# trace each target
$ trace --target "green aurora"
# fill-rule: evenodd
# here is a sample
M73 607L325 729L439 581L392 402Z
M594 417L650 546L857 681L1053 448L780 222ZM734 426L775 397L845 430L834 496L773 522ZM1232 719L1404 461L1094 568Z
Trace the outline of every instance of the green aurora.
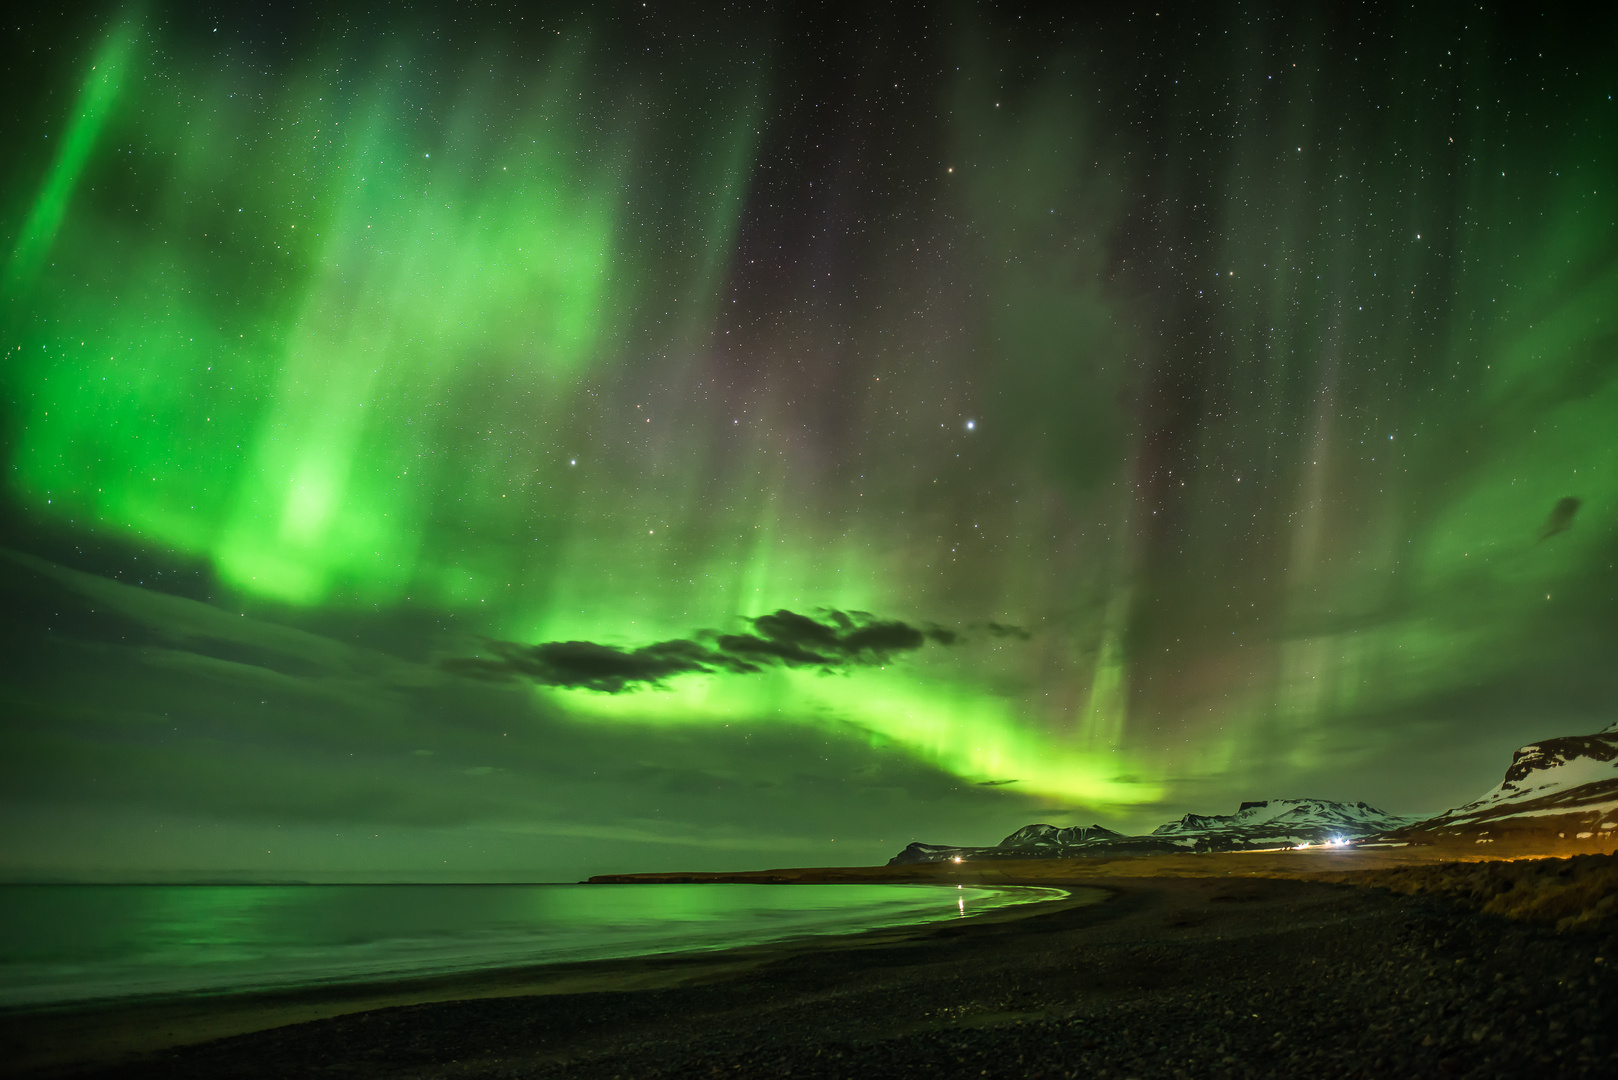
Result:
M45 17L12 33L4 199L4 677L5 865L11 877L545 879L624 870L881 861L912 840L985 844L1034 819L1135 828L1264 796L1363 799L1394 812L1440 811L1488 788L1518 744L1610 724L1618 681L1618 104L1618 34L1526 13L1194 5L1156 15L952 6L832 19L782 7L750 17L608 6L563 16L327 13L270 24L216 7L121 8ZM607 689L475 667L549 642L591 643L602 654L755 635L781 610L912 634L903 646L743 665L707 644L704 666Z

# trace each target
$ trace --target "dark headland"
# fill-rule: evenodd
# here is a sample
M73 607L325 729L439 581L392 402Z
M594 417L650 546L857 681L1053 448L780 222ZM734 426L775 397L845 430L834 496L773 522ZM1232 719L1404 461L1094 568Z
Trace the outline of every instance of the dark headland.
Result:
M1546 859L1507 849L1486 860L1454 843L1418 847L1044 860L635 877L645 881L1022 883L1069 888L1068 898L944 924L697 954L554 966L407 983L5 1018L4 1044L10 1075L175 1078L334 1076L369 1078L894 1077L1603 1077L1617 1075L1618 926L1605 917L1618 875L1618 855L1592 854Z

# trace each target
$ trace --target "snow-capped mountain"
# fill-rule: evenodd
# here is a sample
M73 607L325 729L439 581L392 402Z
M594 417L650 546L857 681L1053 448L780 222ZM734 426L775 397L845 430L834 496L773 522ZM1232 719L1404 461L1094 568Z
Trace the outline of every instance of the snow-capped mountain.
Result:
M1292 846L1362 839L1413 823L1417 818L1394 816L1360 802L1351 804L1315 799L1280 799L1242 803L1235 815L1220 816L1185 815L1180 821L1159 826L1152 836L1187 840L1194 851L1247 850L1257 848Z
M1032 824L1018 830L994 847L964 847L913 843L890 861L889 865L987 858L1031 858L1060 857L1084 847L1127 838L1098 825L1059 828L1048 824Z
M1126 836L1097 825L1060 828L1047 824L1026 825L993 847L969 848L912 843L888 865L975 859L1044 858L1245 850L1359 840L1410 824L1418 819L1391 815L1362 803L1349 804L1317 799L1277 799L1242 803L1234 815L1186 815L1176 822L1166 823L1145 836Z
M1099 840L1112 840L1123 839L1123 835L1098 825L1059 827L1043 824L1033 824L1021 828L1001 842L1000 847L1032 852L1049 849L1058 849Z
M1493 844L1504 841L1527 850L1610 850L1618 846L1618 726L1617 722L1598 733L1545 739L1517 750L1502 782L1478 799L1429 819L1395 816L1364 804L1312 799L1279 799L1245 802L1232 815L1186 815L1143 836L1126 836L1097 825L1059 828L1045 823L1024 826L993 847L958 847L912 843L888 865L982 859L1017 859L1250 850L1375 839L1422 844Z
M1429 836L1457 836L1476 833L1475 842L1488 842L1513 834L1525 839L1529 834L1543 834L1542 839L1585 841L1607 839L1618 827L1618 723L1594 735L1564 736L1545 740L1517 749L1501 783L1476 800L1396 832L1389 838L1419 840Z

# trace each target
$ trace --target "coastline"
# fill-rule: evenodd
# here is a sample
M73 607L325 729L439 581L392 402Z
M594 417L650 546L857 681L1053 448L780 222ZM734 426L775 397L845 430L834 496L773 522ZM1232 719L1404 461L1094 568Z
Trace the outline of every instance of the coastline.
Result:
M721 949L703 948L592 960L532 964L435 975L188 997L81 1003L0 1011L0 1075L23 1077L81 1076L180 1047L381 1009L501 998L659 990L735 976L790 956L891 944L927 937L931 932L972 924L993 925L1099 902L1103 890L1074 887L1057 896L1008 905L979 914L843 933L811 934Z
M7 1021L4 1035L14 1075L138 1080L306 1075L332 1068L354 1077L568 1077L805 1076L1424 1076L1604 1076L1617 1072L1618 934L1601 924L1559 934L1552 925L1493 917L1432 888L1389 891L1377 877L1518 872L1535 867L1479 857L1439 864L1433 851L1394 849L1140 857L1114 860L791 869L720 875L634 875L638 881L834 882L921 881L1101 890L1099 904L1071 894L959 920L707 952L485 972L463 977L68 1015L29 1017L26 1032ZM62 1051L75 1046L97 1050L72 1065Z
M1504 844L1483 849L1471 844L1445 843L1276 849L1242 851L1036 859L988 859L864 867L787 868L736 872L662 872L595 876L588 880L591 884L676 883L846 884L851 883L914 883L1008 885L1075 885L1099 878L1225 877L1268 877L1303 880L1334 880L1337 875L1387 871L1452 862L1487 863L1518 859L1566 858L1576 854L1608 854L1608 847L1587 851L1549 849L1538 843Z

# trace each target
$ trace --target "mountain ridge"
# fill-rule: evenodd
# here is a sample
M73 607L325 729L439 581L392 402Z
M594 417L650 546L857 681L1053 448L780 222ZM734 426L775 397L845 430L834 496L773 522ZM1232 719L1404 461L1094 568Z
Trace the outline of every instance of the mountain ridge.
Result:
M1395 845L1487 845L1502 841L1551 853L1618 847L1618 722L1593 734L1557 736L1521 746L1513 755L1501 782L1477 799L1430 817L1392 815L1366 804L1316 799L1269 799L1242 802L1234 815L1185 814L1142 835L1125 835L1096 824L1061 827L1044 823L1026 825L993 846L973 847L912 843L886 865L966 860L1089 857L1248 850L1373 842Z
M966 847L913 843L889 861L888 865L973 859L1050 858L1248 850L1346 842L1374 836L1418 822L1419 818L1392 815L1361 802L1347 803L1317 799L1268 799L1243 802L1234 815L1186 814L1143 835L1125 835L1098 825L1060 827L1040 822L1020 828L999 843L988 847Z

